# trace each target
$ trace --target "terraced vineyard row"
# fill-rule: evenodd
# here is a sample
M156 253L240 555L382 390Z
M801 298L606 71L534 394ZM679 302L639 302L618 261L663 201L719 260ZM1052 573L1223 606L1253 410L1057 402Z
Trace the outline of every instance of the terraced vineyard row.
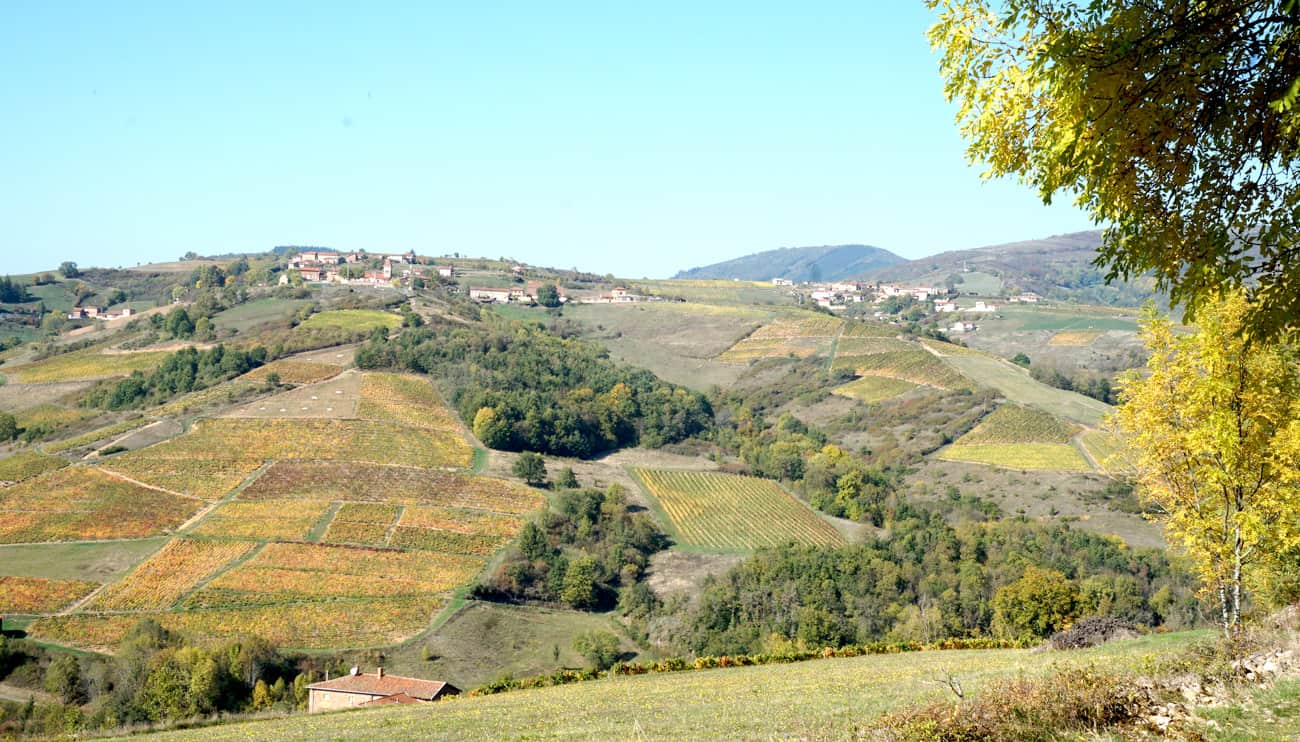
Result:
M29 627L29 631L44 640L101 650L112 650L142 618L151 618L169 630L219 640L252 634L263 637L280 646L307 649L327 649L386 646L403 641L422 631L445 602L442 598L421 596L312 603L299 603L150 613L112 614L77 613L40 618Z
M202 507L200 501L168 494L138 486L89 467L69 467L44 474L0 490L0 543L44 542L117 538L138 538L155 535L177 527Z
M257 544L246 542L202 541L178 539L171 541L161 550L133 570L127 577L106 587L88 606L89 611L123 611L162 610L170 607L201 581L229 563L245 555L254 549Z
M531 512L543 504L543 497L536 491L514 482L441 471L367 464L315 461L278 461L239 494L241 500L313 499L440 506L516 514Z
M925 350L890 351L860 356L837 356L831 365L834 370L850 370L860 375L884 376L914 383L950 390L970 388L971 384L963 375L948 365L944 361Z
M1049 413L1034 408L1011 404L1003 404L986 417L973 429L956 441L955 445L1035 443L1067 443L1080 430L1079 426L1063 422Z
M637 469L635 474L659 503L677 534L678 541L685 546L724 551L748 550L792 541L820 545L844 543L839 532L770 480L708 472Z
M100 586L96 583L79 580L66 580L26 577L0 576L0 614L39 614L60 610L89 594Z

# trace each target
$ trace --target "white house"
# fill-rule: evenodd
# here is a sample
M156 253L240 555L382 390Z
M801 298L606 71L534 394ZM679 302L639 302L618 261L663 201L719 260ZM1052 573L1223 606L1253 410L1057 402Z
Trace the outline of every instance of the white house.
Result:
M935 312L940 313L949 313L957 311L957 305L955 301L949 300L936 300L934 303Z

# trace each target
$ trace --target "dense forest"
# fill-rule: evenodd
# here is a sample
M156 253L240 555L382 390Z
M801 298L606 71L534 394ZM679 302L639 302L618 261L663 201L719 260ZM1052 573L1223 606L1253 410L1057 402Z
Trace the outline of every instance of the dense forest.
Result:
M662 381L648 371L618 366L609 360L605 351L583 340L559 338L535 326L512 323L481 327L438 325L410 328L393 339L377 334L358 350L355 361L360 368L402 368L431 375L449 386L451 400L479 439L492 448L515 451L526 450L562 456L589 457L605 451L638 444L658 446L683 440L711 429L712 413L705 396Z

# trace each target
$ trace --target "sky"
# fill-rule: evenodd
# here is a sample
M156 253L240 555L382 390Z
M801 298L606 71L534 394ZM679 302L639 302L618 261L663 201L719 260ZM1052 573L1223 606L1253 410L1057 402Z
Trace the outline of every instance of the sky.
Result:
M1092 228L1089 218L1067 203L1045 207L1034 191L1011 181L986 182L967 160L925 31L933 20L921 1L765 3L410 2L406 3L114 3L10 0L0 19L0 273L31 272L71 259L83 266L125 266L197 253L259 252L280 245L511 257L528 263L650 278L775 247L855 243L884 247L908 258Z

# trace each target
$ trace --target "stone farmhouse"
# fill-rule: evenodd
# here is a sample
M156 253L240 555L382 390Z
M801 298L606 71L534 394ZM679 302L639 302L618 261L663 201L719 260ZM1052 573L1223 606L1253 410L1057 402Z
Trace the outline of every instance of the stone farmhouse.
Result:
M459 694L461 690L446 682L390 675L381 666L376 673L359 673L356 667L347 675L308 686L309 696L308 709L311 713L375 705L429 703L446 696Z

